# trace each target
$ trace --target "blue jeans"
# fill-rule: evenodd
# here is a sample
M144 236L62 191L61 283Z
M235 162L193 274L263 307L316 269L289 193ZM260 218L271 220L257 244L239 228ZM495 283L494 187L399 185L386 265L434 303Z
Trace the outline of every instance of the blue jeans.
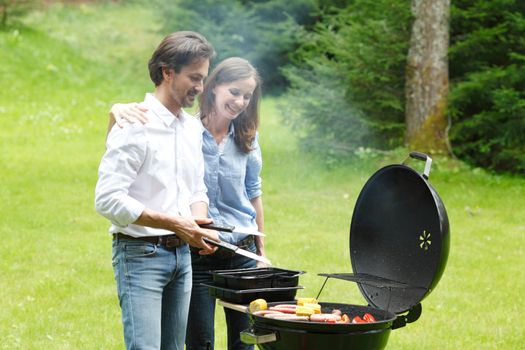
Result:
M237 254L231 258L223 259L218 258L213 255L207 256L201 256L192 252L191 254L193 271L193 286L191 296L190 309L186 342L186 350L214 350L214 322L216 299L210 295L207 287L201 285L200 283L213 284L213 277L208 271L213 270L251 268L256 267L256 261ZM249 328L249 320L247 315L240 312L225 308L224 310L226 318L228 343L228 350L254 350L253 345L248 345L241 342L240 337L240 332ZM256 252L255 243L249 250L253 252Z
M169 251L165 246L136 240L115 239L112 246L113 254L112 260L122 314L125 341L127 349L169 349L184 350L184 345L192 283L191 285L192 274L189 248L187 244Z

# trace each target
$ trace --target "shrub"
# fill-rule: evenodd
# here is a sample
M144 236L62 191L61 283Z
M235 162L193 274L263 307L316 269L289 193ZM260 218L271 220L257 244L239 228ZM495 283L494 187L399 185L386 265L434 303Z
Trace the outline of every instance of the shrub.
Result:
M457 0L452 8L452 25L450 59L450 71L452 86L450 97L450 108L453 124L450 136L456 155L472 164L493 170L515 172L525 174L525 54L525 42L522 35L525 30L525 2L516 0L499 0L488 2Z
M27 12L40 6L39 1L33 0L0 0L0 29L4 29L8 27L9 22L12 18L16 18L26 13Z
M289 104L286 114L292 124L305 130L303 142L306 146L315 143L329 148L324 151L340 150L344 154L360 146L384 149L391 148L402 144L404 129L404 75L410 30L410 10L408 4L401 0L355 0L351 5L341 9L335 9L323 15L322 21L309 33L303 34L301 48L294 57L296 67L285 69L286 77L292 82L287 100Z
M180 0L176 1L156 0L163 20L162 30L166 32L181 30L193 30L202 33L215 47L218 55L215 62L219 62L226 57L241 56L251 61L258 69L264 81L265 89L280 90L287 84L279 68L288 63L288 53L293 51L296 45L296 34L300 29L299 25L311 23L313 19L312 14L315 8L313 0L291 0L285 1L279 0L245 1L233 0L226 2L218 2L211 0Z

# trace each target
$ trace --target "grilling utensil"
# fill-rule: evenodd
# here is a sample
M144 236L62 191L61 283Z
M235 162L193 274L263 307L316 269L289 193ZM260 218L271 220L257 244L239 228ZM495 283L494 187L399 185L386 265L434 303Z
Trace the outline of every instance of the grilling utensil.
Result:
M236 254L242 255L251 259L262 262L268 265L272 265L270 261L266 258L244 249L239 248L239 247L229 243L221 241L222 242L218 242L205 237L203 237L203 240L207 243L232 252Z
M253 230L248 232L235 230L235 226L231 225L222 225L213 223L211 224L200 224L199 226L202 228L232 233L237 234L251 235L265 237L263 236L267 236L263 233L258 231Z
M219 242L214 241L203 236L203 240L207 243L232 252L252 259L266 264L268 265L272 265L270 261L266 258L244 249L239 248L239 247L229 243L223 241ZM260 232L256 231L249 233L235 231L235 226L229 225L221 225L213 223L214 224L200 224L199 226L202 228L220 231L226 232L243 234L259 236L264 236L264 234Z

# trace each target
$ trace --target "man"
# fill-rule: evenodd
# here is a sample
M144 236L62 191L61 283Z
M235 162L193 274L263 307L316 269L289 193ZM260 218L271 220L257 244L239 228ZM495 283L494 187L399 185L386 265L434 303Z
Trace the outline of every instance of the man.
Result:
M181 109L193 105L195 98L203 90L203 82L208 73L209 62L215 53L210 43L200 34L192 32L177 32L169 35L162 41L148 63L151 80L156 84L154 93L146 95L144 104L148 109L149 123L128 124L124 128L114 127L108 136L106 152L101 161L96 189L95 204L97 211L112 222L109 232L113 235L113 263L123 321L125 342L128 349L183 349L184 345L191 288L191 260L188 244L202 249L203 254L212 253L215 249L205 243L203 237L219 240L216 232L202 229L197 225L211 222L207 217L208 200L203 179L204 170L201 129L198 121Z

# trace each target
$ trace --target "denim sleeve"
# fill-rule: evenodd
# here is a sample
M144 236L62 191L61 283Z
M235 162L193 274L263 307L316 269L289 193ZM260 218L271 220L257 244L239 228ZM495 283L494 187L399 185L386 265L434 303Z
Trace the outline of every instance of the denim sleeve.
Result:
M144 161L146 153L146 144L144 128L135 124L131 125L126 125L122 130L116 125L108 136L107 149L100 163L98 174L99 176L95 192L95 208L100 214L108 219L114 224L118 226L125 227L138 219L145 207L144 205L128 195L130 186L136 178L139 170Z
M253 150L249 153L247 161L247 165L245 183L246 191L249 199L251 200L262 195L262 180L260 176L261 171L262 167L262 156L260 147L258 141L258 136L257 134L252 146Z

